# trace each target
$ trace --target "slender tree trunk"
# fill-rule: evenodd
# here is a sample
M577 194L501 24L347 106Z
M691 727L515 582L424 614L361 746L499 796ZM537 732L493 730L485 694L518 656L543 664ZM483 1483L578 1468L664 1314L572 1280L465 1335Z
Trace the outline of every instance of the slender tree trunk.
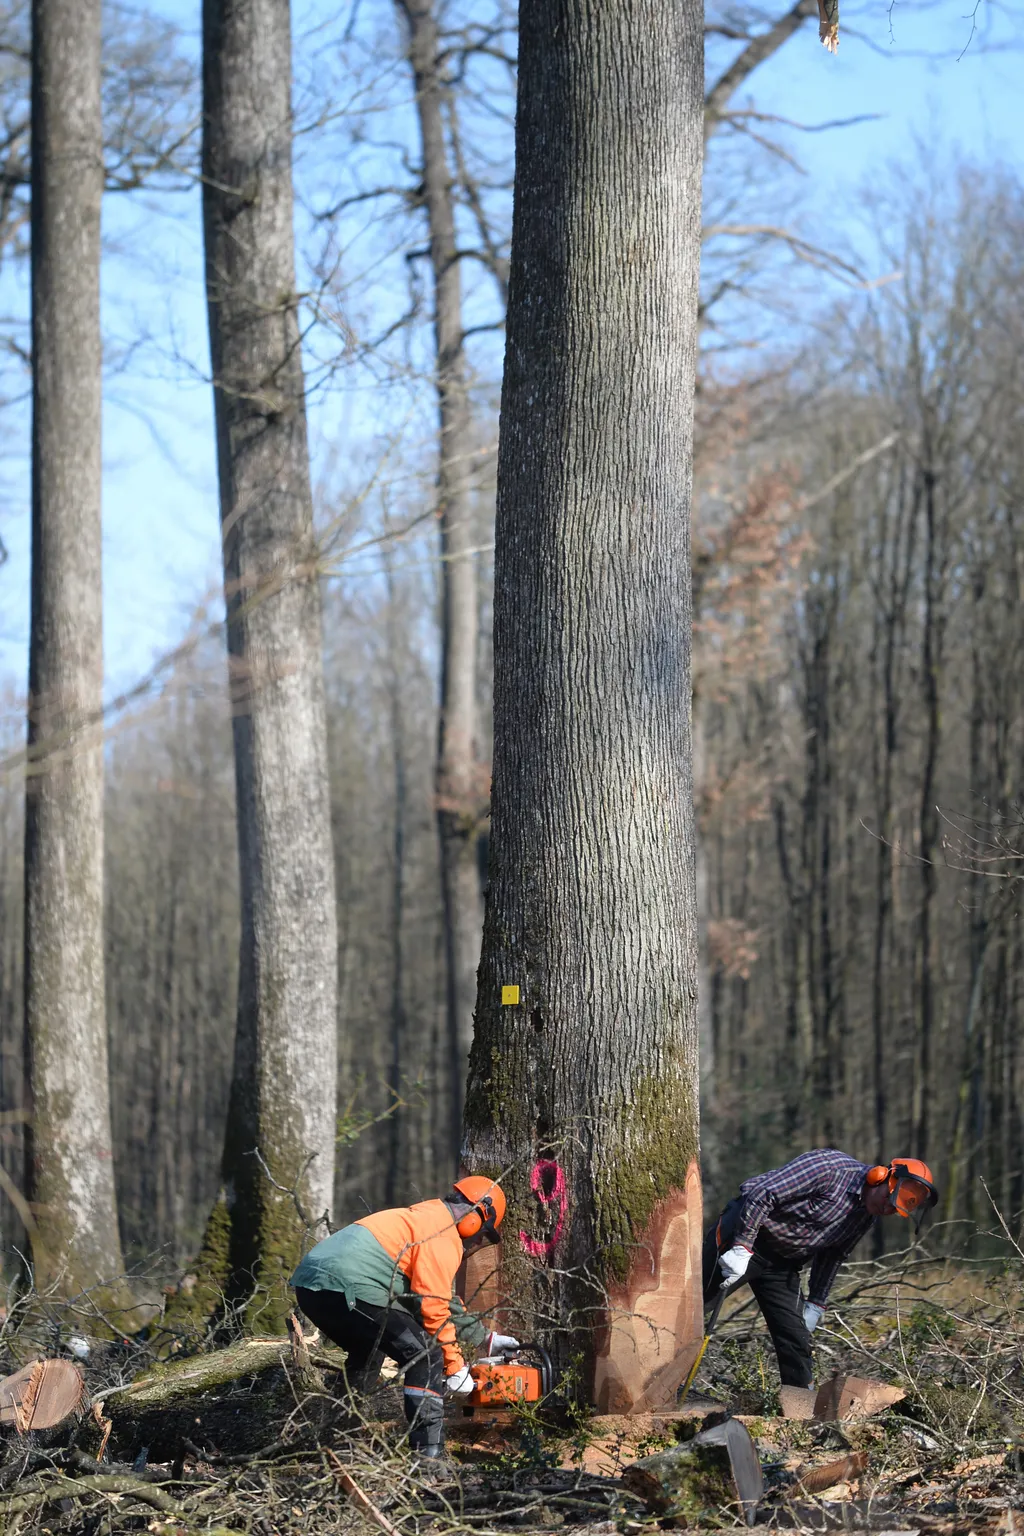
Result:
M707 1184L715 1194L721 1182L720 1151L714 1128L717 1118L717 1065L715 1047L715 1031L714 988L708 940L708 925L710 917L711 883L708 850L698 817L695 821L695 871L698 924L698 1027L700 1070L700 1101L703 1130L702 1143L702 1165ZM699 804L707 770L706 728L703 716L706 709L699 697L699 690L695 689L692 711L693 775L695 798Z
M32 72L32 318L33 366L32 496L32 610L30 643L25 888L25 1043L30 1114L26 1183L38 1219L31 1246L37 1283L72 1293L98 1282L116 1282L123 1270L114 1188L104 976L102 687L100 214L103 185L100 52L101 0L34 0ZM118 1283L112 1295L127 1296Z
M789 857L785 805L777 796L773 806L776 851L784 900L782 918L782 948L786 998L784 1041L782 1056L783 1076L783 1129L785 1145L790 1146L795 1142L806 1103L807 1056L802 1047L800 965L798 930L800 904Z
M459 1146L468 1055L471 1044L483 915L477 844L487 812L486 774L479 760L477 655L479 614L471 486L473 451L471 409L468 391L453 191L444 126L446 87L439 47L435 0L395 0L407 23L409 59L414 78L422 154L422 197L428 220L435 299L435 368L439 408L438 507L442 562L441 696L436 785L445 938L446 1000L452 1092L452 1153L456 1161Z
M321 1219L332 1200L336 1097L337 962L334 872L329 804L318 557L314 533L294 267L291 165L290 20L288 0L203 0L203 196L207 293L214 385L234 742L242 915L237 1033L224 1162L230 1217L231 1292L247 1295L255 1282L263 1291L248 1307L263 1328L280 1320L289 1303L284 1283L305 1241L305 1225Z
M926 725L919 808L921 896L918 925L919 1022L915 1069L913 1111L913 1138L915 1155L922 1158L929 1156L934 1020L933 935L932 916L937 884L935 857L939 833L939 818L935 800L935 781L938 763L941 723L939 703L939 613L936 491L934 473L926 469L924 479L925 550L924 585L924 623L922 672Z
M404 992L404 934L406 891L407 760L402 693L398 651L398 598L394 578L391 546L384 543L384 558L387 598L387 675L388 707L394 778L394 817L392 847L393 862L391 892L392 962L391 989L391 1050L388 1074L391 1113L388 1124L388 1162L384 1197L388 1206L396 1205L404 1173L401 1164L403 1121L408 1117L397 1108L401 1097L403 1060L408 1042Z
M702 101L701 8L693 0L522 0L511 282L499 452L495 576L495 742L490 877L466 1118L466 1161L473 1170L505 1175L512 1199L504 1278L521 1307L562 1326L550 1341L563 1360L579 1347L603 1407L634 1405L665 1385L700 1333L696 911L690 732L690 486L699 243Z

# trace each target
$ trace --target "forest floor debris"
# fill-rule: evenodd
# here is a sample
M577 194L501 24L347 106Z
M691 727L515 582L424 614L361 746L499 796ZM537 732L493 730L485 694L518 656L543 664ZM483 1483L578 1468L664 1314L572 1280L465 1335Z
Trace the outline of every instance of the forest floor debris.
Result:
M740 1529L738 1506L666 1511L636 1492L643 1480L622 1474L731 1413L749 1430L765 1482L754 1529L917 1533L921 1536L1024 1536L1024 1320L1018 1275L990 1266L945 1265L921 1256L895 1264L850 1266L845 1289L815 1339L820 1381L839 1373L883 1381L906 1395L855 1421L782 1418L765 1334L752 1306L737 1298L711 1345L686 1413L552 1422L526 1411L503 1434L489 1436L454 1409L448 1458L435 1469L415 1461L401 1441L399 1384L385 1381L357 1416L345 1396L340 1357L318 1345L299 1361L289 1343L233 1346L252 1367L227 1379L209 1341L189 1340L178 1353L188 1363L160 1364L167 1351L157 1320L135 1340L91 1337L83 1369L93 1408L52 1435L4 1431L0 1468L0 1532L64 1536L120 1536L145 1531L157 1536L321 1536L352 1531L367 1536L446 1536L454 1532L577 1531L588 1536L639 1536L654 1529ZM37 1355L71 1353L69 1341L88 1333L81 1318L50 1304L7 1320L0 1335L0 1366L12 1372ZM148 1442L135 1445L117 1401L145 1400L153 1385L206 1374L205 1400L185 1434L183 1402L174 1404L176 1428L159 1442L160 1404L136 1423L147 1428ZM116 1425L104 1448L104 1424Z

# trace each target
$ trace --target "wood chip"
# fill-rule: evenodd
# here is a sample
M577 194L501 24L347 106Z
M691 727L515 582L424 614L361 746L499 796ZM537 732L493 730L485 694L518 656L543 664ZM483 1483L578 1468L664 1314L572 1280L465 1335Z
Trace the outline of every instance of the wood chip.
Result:
M838 1484L862 1477L868 1467L868 1452L862 1451L853 1453L823 1465L799 1470L797 1481L790 1491L794 1496L817 1494Z
M882 1411L905 1397L904 1390L879 1381L851 1376L838 1375L821 1385L815 1400L814 1417L828 1421L845 1421L865 1417Z
M809 1420L814 1417L816 1394L814 1390L790 1386L780 1386L779 1397L781 1416L786 1419Z
M113 1421L104 1417L103 1413L104 1405L103 1400L93 1404L92 1415L94 1421L101 1430L102 1434L101 1442L95 1458L98 1463L103 1460L111 1434Z

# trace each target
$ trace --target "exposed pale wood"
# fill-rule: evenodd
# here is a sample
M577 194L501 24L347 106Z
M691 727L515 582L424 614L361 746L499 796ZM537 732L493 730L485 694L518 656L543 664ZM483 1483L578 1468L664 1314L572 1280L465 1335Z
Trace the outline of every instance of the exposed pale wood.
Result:
M843 1375L837 1375L819 1387L814 1406L814 1417L824 1420L849 1420L869 1416L895 1404L906 1396L905 1390L876 1380Z
M813 1389L784 1385L778 1390L781 1416L788 1419L809 1420L815 1416L815 1406L816 1394Z
M53 1428L84 1408L86 1395L83 1377L77 1366L64 1359L45 1359L32 1361L0 1382L0 1424L14 1427L18 1434Z

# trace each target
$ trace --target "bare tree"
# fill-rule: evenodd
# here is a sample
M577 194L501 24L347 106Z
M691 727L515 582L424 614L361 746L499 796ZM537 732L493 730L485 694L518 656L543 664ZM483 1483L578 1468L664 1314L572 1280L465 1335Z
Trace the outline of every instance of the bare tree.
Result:
M538 1306L583 1351L603 1406L635 1404L667 1378L699 1328L696 917L691 776L689 515L703 117L701 14L698 4L526 1L521 8L515 199L507 343L499 450L495 572L495 744L490 876L466 1121L466 1158L473 1170L507 1174L516 1227L535 1233L539 1216L552 1214L552 1226L507 1247L505 1282L521 1306Z
M237 1035L224 1160L230 1226L229 1291L252 1296L248 1315L279 1323L289 1303L284 1283L299 1254L306 1225L322 1218L332 1199L336 1103L337 955L334 871L328 786L318 553L314 534L293 247L290 6L287 0L205 0L203 15L203 198L208 305L214 384L235 760L242 917Z
M445 130L445 107L452 111L439 39L435 0L395 0L407 26L409 61L414 80L422 156L422 200L429 226L429 257L434 289L435 378L439 413L438 458L438 514L441 550L441 687L436 790L446 948L446 1004L452 1083L452 1151L457 1156L461 1128L464 1080L473 1030L473 1014L483 915L478 846L488 807L488 774L480 755L478 705L478 638L479 618L472 485L474 442L463 331L460 254L457 246L455 198Z
M100 65L100 0L35 0L32 15L32 325L33 355L32 506L32 582L25 852L25 1050L29 1107L26 1186L36 1216L31 1241L37 1280L72 1292L104 1282L124 1300L111 1142L103 950L103 807L102 684L100 223L103 177Z

